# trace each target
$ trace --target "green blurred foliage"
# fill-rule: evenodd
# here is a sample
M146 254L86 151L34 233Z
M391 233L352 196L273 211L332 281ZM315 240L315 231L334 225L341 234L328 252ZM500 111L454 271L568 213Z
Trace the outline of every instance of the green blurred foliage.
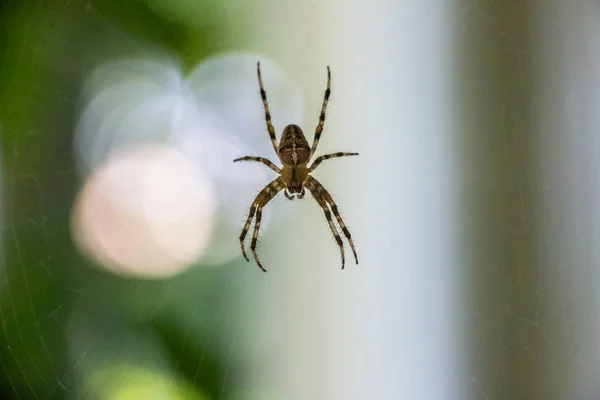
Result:
M142 398L130 391L143 390L145 383L159 379L175 394L193 383L198 399L220 396L225 376L236 370L235 357L220 333L235 330L235 302L223 300L236 290L237 279L226 269L195 268L179 277L160 282L121 279L91 267L73 247L69 232L69 214L79 183L73 166L72 137L81 86L89 71L104 59L137 54L137 43L178 56L185 68L190 68L211 54L226 50L235 44L220 39L234 22L223 19L229 14L219 9L231 6L215 1L194 3L193 12L201 14L202 24L192 25L180 2L103 0L91 1L39 1L21 0L4 2L0 7L0 125L3 169L2 262L0 277L0 369L2 398L67 398L84 389L85 398L90 398L90 390L101 398ZM155 336L172 365L171 377L156 377L142 366L123 367L114 356L115 364L85 380L80 370L95 359L96 354L120 354L131 348L131 342L113 340L121 329L137 333L141 341ZM89 317L90 326L100 326L90 340L99 345L92 348L79 348L71 343L74 310ZM115 376L129 377L122 391L105 391Z

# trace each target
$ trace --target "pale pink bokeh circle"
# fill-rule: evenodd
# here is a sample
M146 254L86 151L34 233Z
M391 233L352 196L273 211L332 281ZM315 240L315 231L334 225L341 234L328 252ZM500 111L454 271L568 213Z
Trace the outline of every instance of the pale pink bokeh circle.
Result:
M81 250L93 258L103 267L120 275L147 278L165 278L181 272L193 264L204 252L209 244L214 225L216 202L213 184L200 168L175 149L166 145L148 145L114 155L89 176L76 201L72 217L72 228L74 240Z

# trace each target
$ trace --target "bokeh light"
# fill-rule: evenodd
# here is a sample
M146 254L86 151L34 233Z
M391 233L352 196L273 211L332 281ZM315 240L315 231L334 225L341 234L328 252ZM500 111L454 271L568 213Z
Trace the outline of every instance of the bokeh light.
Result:
M81 116L78 120L74 145L80 176L84 179L114 154L134 149L149 144L164 144L178 149L207 174L215 190L214 228L198 262L204 265L221 265L241 256L237 239L249 206L257 192L275 177L263 165L250 163L234 164L233 159L246 155L275 156L267 135L256 75L256 62L260 60L264 75L269 77L269 96L275 126L280 130L288 123L300 123L304 114L303 99L300 91L273 62L263 56L249 53L229 53L213 57L200 64L185 77L177 61L165 57L128 59L105 64L95 70L86 82L82 96ZM263 232L273 223L271 215L277 207L277 201L264 214Z
M73 216L73 235L80 248L95 258L105 267L120 274L151 278L167 277L182 271L200 257L208 245L214 223L215 197L213 185L206 175L178 151L169 146L157 146L139 148L113 156L89 177L77 200Z
M236 400L315 399L600 399L597 375L600 370L600 228L600 112L600 2L552 0L510 1L266 1L96 0L74 1L0 1L0 399L223 399ZM314 174L332 196L356 244L360 264L341 269L339 252L322 208L308 192L304 200L289 202L281 193L265 207L258 253L269 273L243 260L238 239L254 198L276 175L261 163L232 161L244 155L266 157L279 164L267 132L257 76L259 61L277 139L287 124L299 124L310 144L320 118L326 121L316 156L340 152L359 152L359 157L325 162ZM324 116L320 117L329 66L331 70L331 96ZM245 241L249 248L254 235L251 228Z
M150 399L173 400L209 400L207 396L195 388L190 387L182 381L174 380L172 374L167 374L127 362L113 364L95 371L84 383L85 389L99 398L110 400Z

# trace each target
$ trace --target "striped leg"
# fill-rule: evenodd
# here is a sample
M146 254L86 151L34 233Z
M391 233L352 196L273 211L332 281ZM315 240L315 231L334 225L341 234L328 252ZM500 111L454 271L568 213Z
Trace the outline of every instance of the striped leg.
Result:
M317 168L320 163L328 159L336 158L341 157L358 155L358 153L354 153L336 152L338 153L333 153L324 155L317 157L309 168L309 173L313 171Z
M263 206L259 205L258 204L256 214L256 219L254 227L253 237L251 243L251 250L253 254L255 260L258 266L266 273L266 269L261 264L257 255L256 249L262 216L262 210Z
M324 99L318 125L316 129L310 155L312 156L315 152L317 148L323 129L325 120L326 110L331 91L331 75L329 65L327 68L328 77L327 84L327 88L325 92Z
M256 218L253 235L251 243L251 250L253 254L255 260L258 266L265 272L266 272L265 268L263 267L258 258L256 251L256 249L262 214L262 206L258 204L256 214Z
M245 156L245 157L238 158L233 160L233 162L246 161L254 161L263 163L265 165L274 171L279 174L281 174L281 170L276 165L266 158L260 157Z
M257 213L257 221L255 225L255 230L252 245L253 246L252 251L254 252L256 246L255 241L258 234L258 230L260 223L260 217L262 208L271 200L272 200L279 191L283 189L283 185L279 177L266 186L256 197L251 206L249 214L239 239L242 253L245 259L250 261L245 252L244 240L249 229L255 213ZM258 263L259 267L266 272L260 263Z
M332 219L330 211L325 200L317 187L311 184L310 180L307 185L307 187L311 192L316 201L320 205L324 212L329 225L332 232L340 250L342 261L342 269L344 269L345 264L344 249L342 240L336 227Z
M332 211L335 216L340 227L346 238L347 238L351 248L354 255L356 264L358 264L358 260L356 251L349 231L345 225L334 201L332 197L322 184L313 177L309 175L308 179L308 183L310 183L320 195L322 195L325 200L330 206Z
M276 154L278 155L278 144L276 138L275 130L272 124L271 117L266 95L263 84L261 74L260 66L260 62L257 62L257 70L258 78L260 89L260 93L264 107L265 115L266 122L271 141Z

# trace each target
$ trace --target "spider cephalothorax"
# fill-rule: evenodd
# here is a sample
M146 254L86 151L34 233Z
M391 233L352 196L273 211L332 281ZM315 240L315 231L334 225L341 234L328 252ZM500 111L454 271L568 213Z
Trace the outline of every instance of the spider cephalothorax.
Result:
M249 214L239 239L243 256L248 261L245 251L244 240L254 217L256 218L251 245L251 250L259 267L266 272L259 260L256 252L256 248L261 221L263 207L282 190L287 198L293 200L296 196L300 199L304 197L305 189L310 190L317 203L322 207L331 230L340 249L343 269L345 262L343 242L333 221L331 213L335 216L339 226L350 245L357 265L357 256L351 236L342 219L331 195L310 173L315 170L321 162L328 159L347 156L358 155L358 153L332 153L317 157L311 165L307 166L315 152L324 126L326 109L331 90L331 72L327 66L328 78L324 99L312 146L310 147L300 127L296 125L289 125L284 129L279 145L277 141L274 128L271 122L271 116L261 76L260 63L257 63L257 71L261 97L263 102L267 127L273 147L279 159L283 165L281 169L269 160L265 158L248 156L236 159L233 161L256 161L264 164L280 175L265 187L256 197L250 208Z

